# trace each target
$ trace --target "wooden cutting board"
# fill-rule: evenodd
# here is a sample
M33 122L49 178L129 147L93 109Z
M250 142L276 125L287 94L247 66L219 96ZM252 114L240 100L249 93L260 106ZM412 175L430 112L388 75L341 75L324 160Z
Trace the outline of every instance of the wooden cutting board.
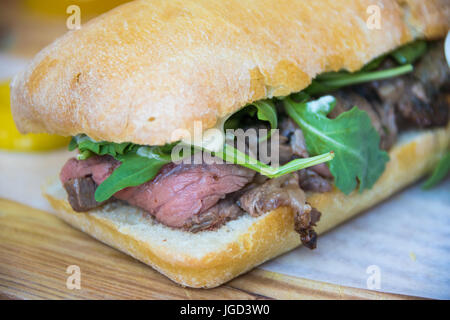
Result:
M71 227L52 215L8 200L0 199L0 299L228 299L384 299L415 299L410 297L352 288L298 278L257 269L239 277L226 284L214 289L193 289L181 287L146 265L110 247ZM66 282L69 275L66 270L69 265L76 265L80 267L81 275L81 289L67 289Z

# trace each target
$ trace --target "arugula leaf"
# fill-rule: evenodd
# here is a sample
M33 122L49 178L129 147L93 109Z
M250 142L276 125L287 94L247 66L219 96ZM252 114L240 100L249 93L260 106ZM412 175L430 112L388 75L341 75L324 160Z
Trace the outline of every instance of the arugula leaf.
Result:
M78 147L80 151L79 159L82 160L86 159L93 154L103 155L107 154L112 156L121 162L121 165L105 180L96 188L95 197L96 201L101 202L105 201L112 197L115 193L126 188L140 185L153 179L164 165L172 162L171 152L176 143L160 146L141 146L128 143L119 144L106 142L98 142L84 135L80 135L73 138L68 149L73 150ZM296 159L281 167L275 168L265 164L239 151L233 147L225 144L223 151L215 154L226 161L240 165L252 169L272 178L276 177L330 160L334 157L334 154L329 153L305 159ZM267 120L271 117L270 111L265 107L261 109L268 113Z
M427 51L427 42L423 40L419 40L405 45L391 53L391 56L400 64L411 64L415 62L419 58Z
M336 90L345 86L357 84L394 77L410 72L413 70L412 64L418 59L425 54L427 47L427 41L419 40L414 42L407 44L392 52L378 57L367 64L358 72L350 73L346 71L330 72L319 75L314 79L309 87L303 90L310 95L319 95ZM388 56L391 56L398 64L403 65L398 67L384 70L375 71Z
M329 168L335 179L336 186L347 195L356 188L358 179L360 192L367 188L371 188L381 175L389 158L387 153L379 149L380 137L372 125L367 113L355 107L333 119L327 118L328 113L332 110L336 103L335 97L325 96L315 101L298 103L290 98L283 100L286 112L302 129L309 154L316 155L333 150L335 154L335 159L329 163Z
M450 151L446 151L448 152L442 157L431 175L425 182L421 188L426 190L430 189L436 185L444 179L450 172Z
M74 136L69 143L68 148L69 151L71 151L75 150L78 146L77 137L79 136Z
M314 157L295 159L280 167L273 167L263 163L253 158L228 144L225 144L221 152L212 153L216 156L228 162L240 165L258 172L262 175L264 175L270 178L274 178L312 166L332 160L334 157L334 152L328 152Z
M110 155L116 158L118 155L122 155L137 145L130 143L115 143L102 141L98 142L83 134L81 134L72 138L71 142L69 144L69 151L74 151L77 147L79 150L78 160L85 160L93 154L102 155Z
M137 145L130 143L115 143L102 141L98 142L83 134L73 137L69 145L69 150L72 151L78 148L79 150L78 160L85 160L94 154L101 155L109 155L120 161L121 165L104 181L97 188L95 194L95 199L99 202L106 201L117 192L125 188L142 184L154 178L163 165L171 162L170 152L175 144L155 147L146 147Z
M262 101L257 101L251 104L251 106L253 106L257 108L257 116L259 120L265 121L269 122L272 129L276 129L278 126L278 121L276 109L274 103L269 100L260 100Z
M259 141L263 141L269 138L272 134L272 130L276 129L278 126L278 121L277 114L275 106L273 102L269 100L264 100L260 101L257 101L252 104L253 107L254 105L257 109L257 115L258 119L264 121L268 121L271 127L271 129L266 136L259 138Z
M353 73L342 72L334 73L328 73L318 77L312 81L311 85L303 91L309 95L315 96L330 92L346 86L364 83L399 76L412 71L414 67L410 64L385 70L373 71L364 71Z
M378 68L385 59L390 56L400 65L408 64L412 64L423 55L427 52L427 45L426 41L421 40L417 40L417 41L407 44L397 49L390 53L384 54L374 59L363 67L360 71L371 71Z
M381 63L386 59L387 55L388 54L386 54L379 56L380 57L374 59L363 67L361 70L362 71L371 71L376 69L380 67Z
M260 100L248 105L239 111L234 114L226 121L224 125L224 129L236 129L240 127L244 117L248 115L252 117L256 115L258 120L269 122L270 126L272 130L278 128L278 120L276 108L274 103L270 100ZM264 137L260 137L259 141L263 141L267 139L271 136L272 131L270 130L268 134Z
M108 200L111 197L117 192L126 188L140 185L149 181L155 177L163 165L171 162L171 160L167 160L166 158L157 156L155 157L143 157L135 153L129 153L125 155L119 156L119 159L122 163L108 178L99 185L95 192L95 197L96 201L101 202Z

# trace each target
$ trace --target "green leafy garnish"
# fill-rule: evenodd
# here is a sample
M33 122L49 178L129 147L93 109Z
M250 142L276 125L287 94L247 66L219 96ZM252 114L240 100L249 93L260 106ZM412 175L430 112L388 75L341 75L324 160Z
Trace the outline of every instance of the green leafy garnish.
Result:
M384 54L373 60L364 66L360 71L371 71L378 68L384 60L388 57L392 57L397 63L401 65L408 64L413 64L418 59L426 53L427 49L427 45L426 41L421 40L417 40L417 41L407 44L397 49L390 53Z
M422 187L422 188L426 190L430 189L435 186L445 178L450 172L450 151L446 151L448 152L442 157L431 175L425 182Z
M95 192L95 199L99 202L106 201L117 192L128 187L138 186L149 181L155 177L163 165L167 164L171 162L170 155L162 154L157 147L139 147L142 148L147 148L146 152L148 156L144 156L140 155L140 148L136 152L131 152L125 155L118 156L118 159L123 163L104 181L99 185Z
M391 56L400 64L411 64L413 63L424 54L426 53L427 49L427 45L426 41L420 40L405 45L391 53Z
M83 134L73 137L68 147L69 151L74 151L77 147L79 150L79 154L77 158L79 160L85 160L93 154L102 155L110 155L116 158L118 155L122 155L137 145L130 143L115 143L102 141L98 142Z
M308 152L314 156L331 150L335 151L335 159L329 163L329 168L335 179L336 186L347 195L354 190L359 180L359 192L372 187L384 171L386 163L389 159L388 154L379 148L380 138L373 126L367 113L355 107L348 111L341 114L335 119L330 119L326 116L331 112L336 103L335 97L325 96L315 101L307 102L296 102L290 98L283 100L287 114L299 125L303 132Z
M314 79L309 87L304 90L307 94L316 96L334 91L343 87L377 80L381 80L402 75L413 70L412 64L418 59L426 53L427 47L426 41L420 40L407 44L396 50L390 53L380 56L364 66L359 72L351 73L346 71L332 72L325 73L318 76ZM392 57L401 66L388 69L375 71L388 56Z
M332 160L334 157L334 152L327 152L314 157L295 159L280 167L273 167L263 163L228 144L225 144L221 152L212 153L216 156L228 162L240 165L258 172L262 175L266 176L270 178L275 178L290 173L309 167Z
M254 117L256 116L258 120L262 121L269 122L271 129L267 135L259 138L259 141L263 141L270 138L273 129L276 129L278 126L278 118L276 108L272 100L260 100L248 105L233 115L225 122L224 127L226 129L236 129L242 126L242 122L246 116Z
M78 160L84 160L95 154L100 155L109 155L120 161L121 165L104 181L97 188L95 194L96 201L101 202L106 201L117 192L125 188L142 184L154 178L164 164L171 163L171 151L174 144L157 147L146 147L130 143L115 143L102 141L98 142L85 135L78 135L73 137L69 145L69 150L72 151L78 148L79 150Z
M376 69L379 68L383 61L386 59L387 55L388 54L386 54L379 56L380 57L374 59L363 67L361 70L362 71L371 71Z
M130 143L124 143L120 144L102 141L98 142L84 135L79 135L74 137L69 145L69 150L79 149L79 160L83 160L94 154L101 155L109 155L120 161L121 165L117 167L111 175L98 186L95 193L95 197L96 201L101 202L105 201L112 197L115 193L126 188L140 185L149 181L155 177L164 165L172 162L172 149L177 143L170 144L163 146L142 146ZM203 150L211 153L227 162L240 165L256 171L271 178L273 178L324 162L329 161L334 158L334 154L330 152L314 157L303 159L296 159L280 167L272 167L257 160L227 144L225 144L221 152L214 153L208 150ZM177 160L182 159L185 155L181 155Z
M256 101L250 105L256 107L257 111L257 116L259 120L266 121L270 123L271 129L276 129L278 126L278 121L277 114L275 106L273 102L269 100L264 100L260 101Z
M413 70L413 66L408 64L408 65L401 66L385 70L373 71L364 71L353 73L344 72L328 73L322 75L312 81L311 85L306 88L304 92L312 96L316 96L333 91L348 86L377 80L381 80L402 75L410 72Z
M262 101L257 101L251 104L250 107L255 107L257 111L256 114L258 119L262 121L265 121L269 122L271 129L266 136L262 137L259 138L259 141L263 141L271 137L272 131L278 127L278 121L277 112L275 106L273 102L269 100L260 100Z

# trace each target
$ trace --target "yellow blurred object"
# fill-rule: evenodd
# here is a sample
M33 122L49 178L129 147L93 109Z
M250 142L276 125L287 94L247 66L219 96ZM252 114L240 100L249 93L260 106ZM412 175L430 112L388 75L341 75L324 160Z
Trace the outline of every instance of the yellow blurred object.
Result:
M54 135L44 134L28 134L24 135L19 132L16 127L11 113L10 100L9 81L4 82L0 82L0 149L4 149L18 151L44 151L56 149L65 146L69 143L70 138L62 137Z
M91 17L103 13L119 5L131 0L24 0L25 8L37 13L54 15L67 16L66 10L68 6L73 5L77 5L81 8L81 15Z

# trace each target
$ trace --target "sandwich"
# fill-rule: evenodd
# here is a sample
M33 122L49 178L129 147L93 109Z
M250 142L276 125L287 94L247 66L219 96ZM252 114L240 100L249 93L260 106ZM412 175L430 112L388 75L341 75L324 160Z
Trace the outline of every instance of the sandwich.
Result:
M54 213L71 225L149 265L182 286L201 288L215 287L267 261L300 245L320 251L320 235L388 197L434 170L426 186L434 185L448 171L450 130L449 121L450 91L450 72L444 53L444 38L450 27L450 3L445 0L312 1L294 0L183 0L139 0L122 5L69 32L41 51L11 83L12 113L20 132L43 132L73 137L68 148L76 153L61 169L61 175L44 183L43 193L54 209ZM251 150L252 145L267 147L267 152ZM243 131L244 139L237 143Z

